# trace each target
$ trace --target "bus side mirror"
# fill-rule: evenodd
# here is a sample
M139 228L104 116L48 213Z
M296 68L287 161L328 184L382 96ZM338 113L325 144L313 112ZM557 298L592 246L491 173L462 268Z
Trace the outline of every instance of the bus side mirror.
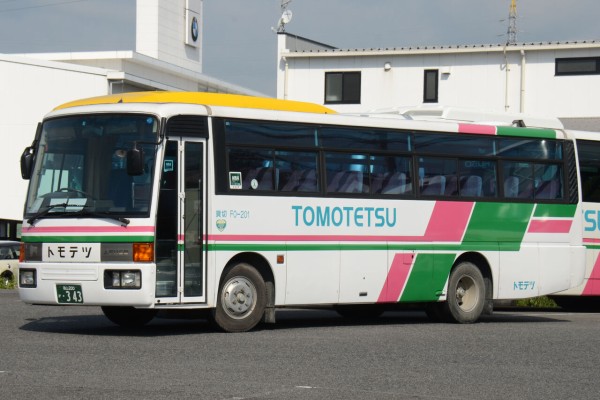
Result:
M135 145L134 148L127 151L127 171L128 175L133 176L138 176L144 174L144 153L142 149L138 149Z
M30 146L31 147L26 147L21 156L20 165L22 178L25 180L29 180L31 178L35 153L34 148Z

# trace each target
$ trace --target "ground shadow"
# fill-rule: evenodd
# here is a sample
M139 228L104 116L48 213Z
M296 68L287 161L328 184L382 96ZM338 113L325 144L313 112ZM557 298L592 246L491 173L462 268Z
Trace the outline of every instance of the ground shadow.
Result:
M197 334L213 334L221 332L210 319L185 319L157 317L147 325L141 328L122 328L115 325L101 314L97 315L78 315L56 316L31 319L19 328L25 331L79 335L152 337ZM431 321L422 310L385 311L382 316L375 318L347 318L339 316L335 311L324 309L282 309L277 311L277 324L261 325L257 330L283 330L331 327L358 326L399 326L420 324L444 325ZM485 324L504 323L548 323L569 322L567 320L545 312L538 315L513 311L501 311L489 316L483 316L479 323Z

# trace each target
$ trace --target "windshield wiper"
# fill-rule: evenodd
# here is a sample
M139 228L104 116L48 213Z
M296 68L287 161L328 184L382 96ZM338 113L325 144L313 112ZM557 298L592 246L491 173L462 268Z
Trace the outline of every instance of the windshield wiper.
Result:
M71 212L65 211L60 212L56 211L52 213L53 215L82 217L91 217L104 218L111 219L117 221L126 226L130 223L129 219L122 217L115 216L108 213L85 210L88 206L82 206L70 204L66 203L54 204L49 206L45 209L35 214L26 221L31 225L38 219L42 218L50 214L53 209L61 207L65 208L68 207L81 207L81 210Z
M33 225L33 224L36 220L41 218L47 215L55 208L61 207L66 208L68 205L67 201L63 203L55 204L50 205L46 208L43 210L38 212L32 216L27 220L28 224ZM57 212L57 214L63 214L58 212Z
M97 212L83 209L76 212L70 213L70 215L88 217L104 218L111 219L117 221L126 226L130 223L129 219L123 217L119 217L105 212ZM88 207L87 205L83 207Z

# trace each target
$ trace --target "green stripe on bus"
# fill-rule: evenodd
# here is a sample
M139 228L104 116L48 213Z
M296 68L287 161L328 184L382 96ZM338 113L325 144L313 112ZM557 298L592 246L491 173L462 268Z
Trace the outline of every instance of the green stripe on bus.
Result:
M418 254L416 258L405 288L401 296L400 301L404 302L419 301L433 301L438 300L438 294L443 290L456 256L455 254Z
M478 202L475 206L469 223L463 239L463 243L484 242L511 243L521 243L526 231L533 210L534 204L519 203L494 203Z
M536 209L535 207L534 217L541 217L566 218L570 218L574 217L577 208L577 204L537 204Z
M20 240L26 243L98 243L102 242L109 243L123 243L142 242L146 243L150 242L154 242L154 236L23 236Z
M527 137L545 139L556 139L556 131L549 129L527 128L510 127L504 126L498 126L497 129L497 135L500 136L523 137Z
M489 242L473 242L458 244L417 244L413 243L399 244L392 243L360 244L320 244L316 243L312 244L259 244L242 244L238 243L234 244L207 244L207 251L225 251L238 252L242 251L263 252L271 251L276 252L309 251L419 251L452 251L456 252L475 251L519 251L521 242L508 242L500 243L491 241Z

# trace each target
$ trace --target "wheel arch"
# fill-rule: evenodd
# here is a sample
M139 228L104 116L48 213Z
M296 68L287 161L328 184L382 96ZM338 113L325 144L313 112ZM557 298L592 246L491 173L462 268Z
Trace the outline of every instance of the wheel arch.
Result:
M493 277L490 263L484 255L478 252L467 252L460 255L455 261L451 269L453 269L463 262L470 262L476 266L480 271L484 280L486 296L483 314L491 314L493 309L493 299L494 295L493 290Z

